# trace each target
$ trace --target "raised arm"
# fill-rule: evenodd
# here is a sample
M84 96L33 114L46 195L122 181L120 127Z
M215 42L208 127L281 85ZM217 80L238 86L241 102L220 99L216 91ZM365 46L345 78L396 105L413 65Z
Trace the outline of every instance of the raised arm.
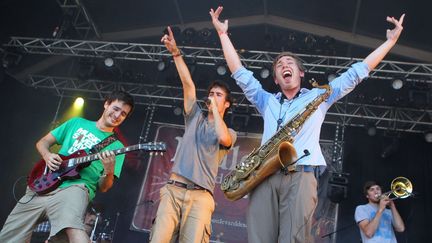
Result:
M387 21L395 25L395 27L391 30L388 29L386 34L387 40L371 53L365 58L363 62L367 64L369 68L370 72L371 71L382 61L385 56L396 43L403 29L403 26L402 26L405 15L406 14L402 14L402 15L399 20L398 20L393 17L387 17Z
M166 33L161 39L161 41L172 55L175 64L180 78L182 83L184 96L184 108L186 115L191 111L192 107L196 100L196 90L191 76L188 68L181 54L181 53L176 44L173 33L170 27L168 25L168 36Z
M212 22L220 38L221 43L226 62L231 72L232 73L233 73L239 69L242 65L239 57L227 33L228 29L228 20L226 20L222 23L223 22L219 21L219 17L224 7L220 6L214 11L212 8L209 13L210 13L212 20Z

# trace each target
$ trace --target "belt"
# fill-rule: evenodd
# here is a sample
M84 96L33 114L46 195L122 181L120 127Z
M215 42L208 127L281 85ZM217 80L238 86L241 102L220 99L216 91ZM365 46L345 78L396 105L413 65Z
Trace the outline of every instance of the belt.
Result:
M188 190L208 190L198 185L192 183L190 184L185 183L173 180L168 180L167 183L178 187L184 188Z
M295 171L298 172L314 172L317 167L318 166L306 165L298 165L295 167Z

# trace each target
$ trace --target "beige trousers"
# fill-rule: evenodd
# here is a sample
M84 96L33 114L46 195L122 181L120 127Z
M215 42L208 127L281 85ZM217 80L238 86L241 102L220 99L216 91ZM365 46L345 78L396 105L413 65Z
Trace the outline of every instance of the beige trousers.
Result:
M247 213L248 235L248 243L278 242L283 243L309 243L313 242L313 238L311 234L313 214L317 204L317 182L313 172L294 172L287 175L278 172L268 178L250 193L250 200Z
M191 243L209 242L211 231L211 217L215 206L213 197L207 190L190 190L172 185L166 184L160 191L160 202L152 229L150 235L150 243L166 243L170 242Z

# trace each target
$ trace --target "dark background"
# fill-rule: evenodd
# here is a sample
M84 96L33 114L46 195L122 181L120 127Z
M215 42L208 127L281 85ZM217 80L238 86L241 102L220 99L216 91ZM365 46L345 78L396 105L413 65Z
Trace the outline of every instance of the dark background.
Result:
M338 31L383 40L385 36L385 29L393 27L385 22L385 15L398 16L403 13L407 14L399 44L426 53L426 58L392 53L388 56L388 60L428 63L432 62L432 51L429 13L430 5L429 1L405 1L401 0L367 1L354 0L342 1L333 0L329 1L310 0L304 1L263 1L259 0L245 1L139 1L135 0L115 1L87 0L83 1L105 41L125 41L158 44L165 25L174 25L183 30L190 26L200 29L207 28L212 29L208 12L209 8L224 4L223 18L233 19L258 15L272 15L298 21L305 24L329 28L329 36ZM429 242L432 216L431 185L432 159L431 144L425 142L422 134L414 133L391 134L387 131L379 130L377 136L369 137L363 128L346 127L343 160L343 170L349 174L348 198L340 203L338 228L348 228L337 233L337 242L360 242L360 235L353 219L355 207L366 202L361 189L364 182L373 179L381 182L385 190L389 189L390 183L396 176L404 176L412 180L416 197L398 200L396 204L406 224L406 231L398 236L399 242ZM12 193L14 182L21 176L25 176L39 158L34 146L36 141L48 132L54 119L60 98L52 93L25 86L20 81L24 80L28 69L52 57L29 55L23 57L16 67L0 68L1 137L0 172L2 202L0 212L1 225L15 204ZM129 154L120 179L108 193L97 195L95 205L112 227L116 219L118 219L114 242L147 242L148 234L129 230L135 205L147 165L147 155L143 153ZM3 0L0 4L0 42L6 43L10 36L51 37L54 28L64 22L64 14L56 1ZM298 37L298 42L309 33L267 24L241 25L232 20L231 35L237 48L266 51L281 51L285 46L287 32L294 32ZM155 70L155 63L124 62L117 63L120 69L145 75L145 79L154 82L180 85L171 66L168 73L161 74ZM138 143L143 133L148 106L138 105L133 115L120 128L129 145ZM383 95L408 99L406 89L396 93L384 80L368 80L358 88L367 97ZM373 49L364 45L351 45L348 40L334 37L336 42L332 55L364 58ZM78 68L70 68L70 63L77 63L82 60L69 57L53 63L37 73L78 76ZM198 87L205 87L209 81L217 77L214 71L199 66L193 75ZM153 121L183 124L182 118L173 114L172 109L157 109ZM102 101L87 101L84 117L97 120L102 109ZM98 68L95 77L109 80L116 79L115 73L104 70L99 60L95 60ZM258 118L252 118L245 130L252 132L261 132L262 121ZM193 46L220 47L213 33L214 40L205 42L197 40L186 44ZM295 52L316 54L319 48L308 49L298 43L290 48ZM72 105L73 98L63 98L57 119ZM65 31L62 38L81 39L73 30ZM394 147L386 158L381 158L382 151L395 140ZM323 126L323 134L331 134L324 139L332 139L334 127ZM24 179L17 183L17 197L21 196L24 189ZM128 30L140 30L139 35L127 35ZM151 125L149 141L153 139L155 125ZM225 79L235 90L235 83L226 75ZM267 79L264 85L272 89L272 81Z

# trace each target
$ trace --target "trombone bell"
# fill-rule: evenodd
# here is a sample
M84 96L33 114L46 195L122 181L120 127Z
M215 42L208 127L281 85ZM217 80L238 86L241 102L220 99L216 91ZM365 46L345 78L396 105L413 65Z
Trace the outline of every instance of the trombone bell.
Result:
M391 192L398 198L406 198L410 196L411 196L413 189L412 182L411 184L410 180L404 177L398 177L394 179L391 184Z
M388 197L391 199L389 200L401 199L406 198L412 195L413 188L412 184L409 179L408 179L404 177L396 177L391 183L391 191L384 193L377 198L380 199L384 198L384 196ZM395 198L391 198L390 197L393 193L394 197Z

